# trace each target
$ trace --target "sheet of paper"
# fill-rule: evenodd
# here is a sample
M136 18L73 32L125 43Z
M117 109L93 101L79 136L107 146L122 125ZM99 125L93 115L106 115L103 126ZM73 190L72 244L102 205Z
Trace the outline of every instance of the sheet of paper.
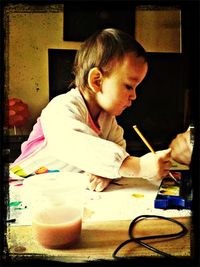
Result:
M109 188L103 192L91 192L87 193L86 204L86 209L88 209L88 215L86 219L91 221L120 220L130 220L140 215L147 214L161 215L168 217L174 217L191 216L191 211L185 209L179 210L173 209L169 210L155 209L154 206L154 200L157 194L158 189L158 185L154 185L146 180L140 178L132 179L124 178L118 182L122 185L116 185L112 184Z
M174 209L164 210L154 208L154 200L157 194L159 184L153 184L146 180L141 178L123 178L116 182L119 184L110 184L106 190L102 192L96 192L85 189L84 214L84 221L96 221L119 220L131 220L136 217L143 214L158 215L169 217L175 217L192 216L191 211L186 209L178 210ZM10 192L9 196L10 198L8 210L8 219L14 219L17 221L12 225L31 225L31 219L29 207L24 206L21 196L21 191L23 186L22 182L18 181L10 184Z

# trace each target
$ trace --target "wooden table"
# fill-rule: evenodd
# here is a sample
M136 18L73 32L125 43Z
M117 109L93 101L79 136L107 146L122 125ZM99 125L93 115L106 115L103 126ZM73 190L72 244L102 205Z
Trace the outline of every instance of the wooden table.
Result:
M63 250L59 250L47 249L40 246L34 238L31 226L9 226L7 229L7 238L9 257L13 260L20 257L27 257L31 258L40 257L44 257L49 260L54 260L60 262L90 262L100 260L114 260L112 254L119 244L128 239L129 239L128 232L129 225L131 221L117 221L91 222L83 221L82 231L80 240L73 247ZM178 257L191 257L191 228L191 218L187 217L183 217L181 218L174 218L178 221L184 224L188 230L188 233L183 237L175 239L165 239L146 241L153 246L165 252ZM179 231L180 227L169 222L158 219L152 219L150 220L146 220L139 222L135 229L135 235L140 236L156 234L172 233L174 231ZM160 256L149 250L135 243L129 243L117 256L130 256L143 257L153 256L160 257Z

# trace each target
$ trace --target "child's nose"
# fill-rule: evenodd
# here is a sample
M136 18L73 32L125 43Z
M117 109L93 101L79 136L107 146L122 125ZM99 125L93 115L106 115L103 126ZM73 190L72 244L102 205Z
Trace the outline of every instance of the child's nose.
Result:
M137 98L136 91L134 88L133 90L131 90L129 98L131 100L135 100Z

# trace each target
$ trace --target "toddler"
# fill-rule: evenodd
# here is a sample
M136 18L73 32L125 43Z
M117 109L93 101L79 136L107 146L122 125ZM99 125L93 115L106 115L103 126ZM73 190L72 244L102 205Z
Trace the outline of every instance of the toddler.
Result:
M136 157L128 154L126 150L126 143L123 137L124 130L117 124L116 116L120 115L126 108L130 107L132 103L136 98L136 88L143 80L147 73L148 66L145 49L128 34L119 30L110 28L98 31L88 38L81 46L76 55L73 69L75 77L74 86L71 90L52 99L42 111L27 141L23 143L21 148L22 152L21 154L12 165L10 171L16 175L24 177L34 174L59 171L86 172L89 176L89 189L97 191L103 191L113 179L119 178L123 176L132 178L137 177L141 177L147 179L160 179L168 174L171 164L170 160L171 148L154 153L148 153L141 157Z

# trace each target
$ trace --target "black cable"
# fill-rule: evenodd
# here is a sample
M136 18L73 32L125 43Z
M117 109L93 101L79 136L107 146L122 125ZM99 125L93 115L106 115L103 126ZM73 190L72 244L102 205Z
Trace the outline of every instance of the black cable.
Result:
M150 245L143 242L141 241L144 240L154 239L165 238L179 238L185 235L188 231L186 227L181 223L177 221L174 219L162 216L156 215L140 215L131 221L128 232L129 234L130 239L127 240L120 244L114 251L112 255L112 257L116 259L133 258L133 256L125 257L126 256L123 257L117 256L117 254L120 250L123 247L129 243L134 242L156 253L165 257L174 257L174 256L164 252ZM181 227L181 229L179 232L170 234L144 236L142 237L134 237L133 232L134 226L135 228L136 223L145 219L149 219L150 218L157 218L173 222Z

